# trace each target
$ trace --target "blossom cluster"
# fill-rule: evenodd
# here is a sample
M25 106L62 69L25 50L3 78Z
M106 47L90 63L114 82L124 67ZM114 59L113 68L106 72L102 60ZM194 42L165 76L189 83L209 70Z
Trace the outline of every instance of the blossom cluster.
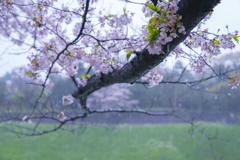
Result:
M216 35L212 39L209 37L209 33L207 29L203 30L205 31L199 32L194 32L189 35L187 40L185 42L189 47L194 48L200 48L202 53L207 53L210 55L216 55L221 54L220 48L225 49L233 49L235 48L235 44L233 43L234 37L237 37L238 35L238 31L235 31L235 33L230 33L226 34Z
M142 77L141 76L141 80L145 81L149 81L149 86L153 87L154 86L158 85L163 79L163 76L161 74L161 70L160 66L155 66L157 67L154 67L151 71L147 73Z
M237 75L235 75L229 78L229 81L230 79L229 85L232 86L232 89L238 88L234 85L237 85L238 86L240 82L239 76ZM238 73L238 71L235 72Z
M175 38L178 37L177 32L180 33L186 34L184 25L179 21L182 19L182 16L175 13L179 10L177 5L179 1L180 0L172 0L167 3L158 1L157 6L152 5L151 3L147 2L143 8L143 11L147 13L146 16L151 16L152 14L152 18L149 21L149 25L145 28L149 31L144 35L149 43L148 50L150 54L159 54L163 53L162 48L163 50L163 46L172 41L174 37Z
M206 67L207 56L206 55L202 56L198 57L199 58L195 60L190 63L190 67L197 73L202 73L204 70L205 65Z
M238 40L239 36L238 35L238 31L236 31L232 33L228 32L227 34L219 34L220 29L219 28L217 34L211 33L206 29L201 29L202 25L209 19L210 19L212 14L213 14L213 11L210 11L208 15L198 24L197 29L197 30L190 33L184 43L187 47L194 49L196 48L201 50L201 53L197 54L197 58L191 60L191 68L197 72L198 73L200 73L204 71L206 65L207 59L211 59L211 57L221 54L221 49L234 49L235 47L234 41L239 42ZM226 26L226 27L228 31L228 26Z
M204 70L205 62L203 62L201 57L205 56L205 61L208 56L209 60L212 56L216 56L220 54L221 54L221 49L231 49L231 50L235 48L235 45L233 41L234 40L238 42L238 31L236 31L233 33L224 34L218 35L214 35L214 38L210 38L210 34L207 29L201 32L195 32L191 33L185 41L185 43L188 47L195 48L200 48L201 52L198 56L199 58L196 59L191 62L192 63L191 67L198 73L200 73Z

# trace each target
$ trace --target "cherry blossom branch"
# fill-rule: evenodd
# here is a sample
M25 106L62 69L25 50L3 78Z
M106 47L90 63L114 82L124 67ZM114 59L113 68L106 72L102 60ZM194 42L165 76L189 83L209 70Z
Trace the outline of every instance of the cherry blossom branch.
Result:
M184 42L185 46L186 46L194 52L199 56L201 57L201 58L208 67L219 77L222 78L224 78L218 74L212 67L212 66L209 65L201 55L197 53L197 52Z
M49 69L49 71L47 75L43 84L45 86L48 79L51 73L51 71L55 63L59 59L60 55L64 53L64 51L68 49L69 46L74 44L80 37L82 35L83 31L86 21L89 5L89 1L91 0L87 0L86 5L85 11L83 17L83 21L82 26L80 30L80 32L76 38L70 43L67 44L64 49L60 52L52 63L52 64ZM39 100L42 96L45 89L44 87L43 87L39 96L37 99L33 109L30 115L31 118L31 116L34 112L38 103Z
M108 86L115 83L130 83L134 82L150 70L156 66L163 61L176 46L180 43L185 40L185 39L194 27L221 1L219 0L203 0L191 2L188 0L183 0L179 2L179 7L178 14L182 15L182 19L181 21L184 25L187 34L185 35L181 34L171 42L165 45L163 50L165 54L155 55L150 55L147 49L145 49L140 52L138 52L137 56L133 58L130 62L124 65L121 69L115 70L111 73L91 76L86 86L80 86L77 91L72 94L74 98L79 98L83 96L86 96L98 89Z
M211 75L207 77L202 77L202 78L198 80L186 81L180 81L183 76L187 66L182 70L182 71L180 75L179 76L176 81L171 80L167 80L163 79L159 84L182 84L186 85L190 87L200 83L203 82L204 82L209 80L220 76L220 77L227 76L227 74L235 71L240 69L240 67L235 68L230 70L228 69L224 72L219 71L221 72L218 75L214 74ZM149 82L143 82L139 80L133 83L140 84L149 85ZM172 78L168 78L166 79L170 79ZM230 78L225 78L228 79Z

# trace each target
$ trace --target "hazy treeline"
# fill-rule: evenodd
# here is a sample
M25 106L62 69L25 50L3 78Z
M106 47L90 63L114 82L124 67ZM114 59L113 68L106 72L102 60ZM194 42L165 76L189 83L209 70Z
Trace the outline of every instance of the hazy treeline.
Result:
M169 83L162 83L158 86L149 89L147 85L139 84L131 85L123 85L116 87L100 90L99 92L92 95L88 98L89 105L102 108L111 107L139 107L145 109L159 110L178 109L185 109L197 111L200 110L212 110L234 112L239 110L238 104L240 103L239 96L240 92L238 88L233 90L228 85L228 80L223 80L218 77L212 79L198 84L191 85L187 85L175 83L171 83L179 79L179 75L183 74L180 81L193 81L211 75L211 71L205 73L200 75L196 75L192 71L188 70L182 71L186 65L184 65L179 61L174 64L173 70L171 69L163 71L164 75L164 81L169 82ZM31 108L41 91L42 87L36 87L36 85L26 80L21 77L21 70L24 68L18 68L0 78L0 105L4 108L12 107L10 109L31 109ZM62 95L66 95L73 92L75 88L71 78L60 79L56 76L53 76L49 79L54 83L54 87L50 91L45 90L43 98L41 100L45 103L49 103L50 106L58 107L62 105L61 101ZM223 72L230 68L237 67L238 64L234 63L229 63L228 68L216 63L212 64L214 69L219 72ZM77 107L77 101L73 106ZM81 77L82 72L77 76ZM167 80L171 78L171 82ZM236 73L232 72L233 76ZM234 57L228 57L229 59ZM51 100L48 100L50 96ZM221 60L218 61L220 64Z

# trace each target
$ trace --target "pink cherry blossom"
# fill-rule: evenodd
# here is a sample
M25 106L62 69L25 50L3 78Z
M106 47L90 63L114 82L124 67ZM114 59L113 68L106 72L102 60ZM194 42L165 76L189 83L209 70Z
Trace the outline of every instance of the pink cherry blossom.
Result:
M66 119L67 119L67 117L62 110L58 115L57 117L61 118L59 119L63 121Z
M51 82L49 83L44 87L48 90L50 90L54 85L55 84Z
M24 116L22 119L22 120L28 122L26 123L30 124L33 122L27 117L29 116Z
M149 81L149 86L152 87L157 85L163 80L163 76L161 74L161 70L160 66L158 66L154 68L149 72L142 77L141 80L145 81Z
M62 101L63 105L68 105L73 103L74 102L74 98L70 95L66 96L64 96L62 97Z

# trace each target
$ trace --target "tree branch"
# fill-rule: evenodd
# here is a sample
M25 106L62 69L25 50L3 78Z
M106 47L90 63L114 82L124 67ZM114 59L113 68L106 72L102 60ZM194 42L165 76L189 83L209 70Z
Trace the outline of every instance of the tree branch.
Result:
M93 92L103 87L111 85L115 83L131 83L135 81L141 77L146 73L163 61L175 47L185 40L191 31L209 12L213 10L213 9L221 0L200 0L196 1L190 0L181 0L179 3L179 7L178 14L182 15L182 19L181 21L185 27L186 35L180 34L178 38L173 39L173 41L168 43L164 46L163 50L165 54L155 55L150 55L146 48L137 54L131 61L126 64L120 69L116 69L111 73L91 76L86 86L81 86L72 94L74 98L79 98L83 96L87 96Z

